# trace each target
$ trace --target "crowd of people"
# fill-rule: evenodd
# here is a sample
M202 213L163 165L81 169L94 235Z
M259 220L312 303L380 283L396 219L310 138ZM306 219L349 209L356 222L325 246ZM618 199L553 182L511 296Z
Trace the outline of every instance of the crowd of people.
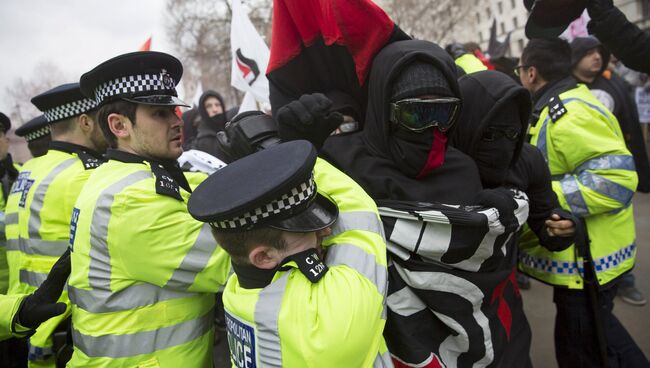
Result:
M80 80L53 88L30 99L42 114L15 130L26 140L33 159L15 164L8 152L9 117L0 113L0 172L5 243L0 253L0 364L4 367L212 367L216 360L241 367L531 367L531 334L520 291L531 277L551 286L556 310L554 344L559 367L650 367L647 357L612 312L616 295L635 306L647 303L632 275L637 249L632 199L636 192L650 192L650 165L628 67L650 73L637 55L608 44L613 38L532 38L518 58L484 55L475 43L440 46L430 41L411 39L371 2L359 2L370 22L378 25L367 47L333 69L331 63L341 60L341 48L316 46L284 65L270 63L271 113L228 108L220 93L207 89L193 108L177 97L176 87L183 74L182 62L165 52L141 51L115 56L80 76ZM608 1L596 0L588 7L596 28L621 16ZM363 83L336 87L302 82L281 67L303 67L315 77L333 83L341 78ZM373 55L361 68L359 54ZM272 50L271 59L289 61ZM646 62L650 53L636 47Z

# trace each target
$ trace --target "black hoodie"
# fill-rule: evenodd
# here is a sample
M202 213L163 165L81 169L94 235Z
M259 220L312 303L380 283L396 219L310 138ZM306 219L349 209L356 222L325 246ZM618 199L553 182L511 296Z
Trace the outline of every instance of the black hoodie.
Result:
M219 150L217 143L217 132L223 131L227 121L226 114L226 107L220 94L212 90L206 90L200 98L198 108L201 119L198 125L197 130L196 137L192 145L192 148L208 153L222 160L224 160L226 156ZM210 97L216 97L220 102L223 112L210 118L204 105L205 100Z
M512 162L508 163L510 167L504 178L506 186L513 186L527 194L530 199L528 224L538 237L541 244L551 250L564 249L572 243L573 237L549 237L545 222L560 205L551 185L551 174L542 154L536 147L524 142L531 109L530 93L503 73L491 71L483 71L465 76L459 79L459 83L464 102L464 108L451 141L452 145L475 159L476 148L483 131L498 114L505 105L512 103L518 107L522 130ZM482 164L477 160L480 172ZM501 144L498 140L494 144Z
M374 59L368 84L368 102L363 131L355 134L330 137L323 146L322 155L353 178L376 200L387 199L464 204L469 204L481 189L480 181L477 168L472 159L450 146L446 150L443 165L435 169L422 178L416 179L412 168L407 166L418 166L427 160L426 155L432 144L432 138L430 129L422 133L421 141L409 146L402 146L402 155L397 154L395 148L395 135L391 133L391 128L388 120L390 96L392 84L404 67L414 60L424 61L433 64L444 74L455 96L460 96L455 73L456 68L454 62L443 49L430 42L413 40L395 42L385 47Z
M493 187L502 184L508 169L517 160L524 140L524 134L527 130L528 120L531 110L531 102L529 92L503 73L494 71L482 71L464 76L459 79L459 83L464 104L460 117L456 124L456 128L450 139L451 144L474 159L478 166L484 187ZM514 109L513 115L518 112L521 127L518 141L514 145L514 154L509 162L495 162L501 154L497 151L502 148L501 140L494 140L493 145L500 145L492 150L490 157L482 157L477 150L484 131L491 124L498 123L505 109ZM495 180L486 180L487 173L497 166L504 168L501 182L495 185L491 185Z

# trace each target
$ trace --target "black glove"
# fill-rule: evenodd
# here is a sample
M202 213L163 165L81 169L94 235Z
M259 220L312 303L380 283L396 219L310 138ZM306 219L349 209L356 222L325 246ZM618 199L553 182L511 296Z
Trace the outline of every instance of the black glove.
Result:
M343 123L343 115L337 112L329 112L333 102L324 95L320 93L302 95L298 100L293 101L279 109L276 116L279 127L279 135L282 141L287 141L303 139L310 141L319 150L331 133Z
M507 233L516 231L519 226L519 224L515 215L515 210L519 207L514 199L514 192L511 191L505 188L497 188L495 189L485 189L478 193L476 197L474 198L473 203L484 207L489 207L496 208L499 213L499 220L505 228Z
M70 259L70 250L66 251L53 266L45 281L41 285L34 293L30 295L22 302L17 314L18 319L17 321L21 326L32 329L36 329L43 322L53 317L64 313L66 309L66 304L61 302L57 303L71 270Z
M445 51L450 55L451 55L453 59L456 59L460 57L465 54L468 54L467 50L465 49L463 45L457 42L454 42L449 44L445 47Z
M587 9L590 17L595 19L601 16L606 12L614 7L612 0L590 0L587 4Z
M277 125L273 118L259 111L248 111L237 115L229 122L225 125L225 130L217 133L217 146L219 150L225 154L227 163L229 163L253 153L279 143L280 141L277 130Z

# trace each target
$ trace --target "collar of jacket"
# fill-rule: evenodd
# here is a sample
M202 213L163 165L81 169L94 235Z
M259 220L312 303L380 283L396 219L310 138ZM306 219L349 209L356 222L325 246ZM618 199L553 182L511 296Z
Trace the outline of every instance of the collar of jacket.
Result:
M53 141L49 143L49 149L52 149L68 153L77 153L82 152L90 155L102 161L106 161L105 160L102 154L96 151L84 146L67 142L59 141Z
M127 163L143 163L147 162L151 165L161 165L182 188L191 193L192 191L187 180L184 175L176 160L153 160L139 155L116 149L108 149L105 156L107 160L114 160Z
M245 289L250 289L263 288L269 285L278 269L277 268L271 269L262 269L249 265L240 265L233 262L232 263L233 270L237 275L240 286Z
M534 107L533 110L533 114L538 116L547 104L550 99L551 98L576 87L577 83L573 76L567 76L567 77L550 82L549 82L539 90L532 94Z

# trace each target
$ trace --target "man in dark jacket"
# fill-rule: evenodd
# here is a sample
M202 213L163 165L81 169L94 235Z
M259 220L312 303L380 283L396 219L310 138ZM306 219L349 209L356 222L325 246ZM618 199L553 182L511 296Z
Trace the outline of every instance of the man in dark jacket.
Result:
M625 16L618 8L614 7L612 0L590 0L586 7L591 18L588 27L589 33L594 35L615 55L629 68L646 73L650 73L650 34L642 30L637 26L629 21Z
M217 143L217 132L223 131L227 121L226 108L223 98L220 94L212 90L206 90L199 99L199 104L197 108L200 119L197 127L196 136L191 146L195 149L208 153L222 160L225 159L224 155L218 148Z

